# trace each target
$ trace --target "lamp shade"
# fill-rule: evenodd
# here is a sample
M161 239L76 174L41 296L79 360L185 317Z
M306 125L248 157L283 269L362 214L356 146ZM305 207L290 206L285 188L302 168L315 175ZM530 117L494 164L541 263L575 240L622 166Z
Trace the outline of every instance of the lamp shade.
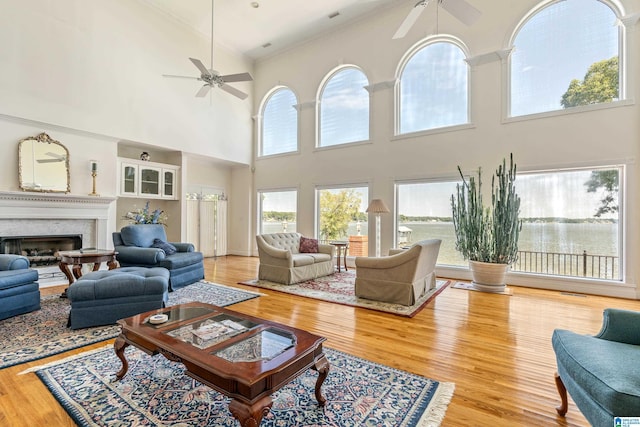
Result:
M382 199L372 199L366 211L368 213L373 213L377 214L384 213L389 213L390 211Z

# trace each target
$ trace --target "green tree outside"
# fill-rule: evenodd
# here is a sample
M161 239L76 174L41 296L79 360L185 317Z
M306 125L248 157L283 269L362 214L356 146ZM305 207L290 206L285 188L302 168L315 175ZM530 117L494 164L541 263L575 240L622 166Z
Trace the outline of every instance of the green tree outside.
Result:
M598 170L592 171L589 180L585 184L588 193L595 193L601 188L603 188L605 193L603 198L600 201L600 205L594 216L598 218L605 214L618 212L619 172L615 169L610 170Z
M296 212L266 211L263 211L263 220L266 221L281 222L285 221L290 222L294 222L296 219Z
M609 59L600 61L595 63L590 66L582 81L575 79L571 81L567 90L562 96L561 104L564 109L572 107L593 104L611 102L615 99L619 98L619 76L618 57L616 56Z
M584 105L611 102L619 97L619 67L618 56L608 59L593 63L589 68L582 81L575 79L571 81L567 90L562 97L561 102L562 108L567 108ZM594 216L598 218L605 214L618 212L618 201L619 179L617 170L597 170L592 172L590 179L585 184L589 193L596 193L600 188L604 189L605 194Z
M330 190L320 190L320 234L321 238L328 240L338 239L347 236L348 227L350 221L356 221L359 217L359 208L361 204L361 198L354 190L343 190L333 194Z

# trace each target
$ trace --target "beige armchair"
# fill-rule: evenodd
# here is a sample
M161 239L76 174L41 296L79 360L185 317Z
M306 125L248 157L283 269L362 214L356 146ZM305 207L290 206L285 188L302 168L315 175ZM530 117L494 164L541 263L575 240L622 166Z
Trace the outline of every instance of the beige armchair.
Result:
M292 284L332 274L334 273L334 246L319 243L317 253L300 253L299 248L302 235L298 233L274 233L270 234L257 235L256 239L260 261L259 268L259 279L286 284Z
M435 267L441 243L439 239L418 241L407 250L390 250L390 256L378 258L368 257L356 257L355 261L356 269L355 294L359 297L378 301L401 304L409 306L414 304L427 290L434 288L436 284Z

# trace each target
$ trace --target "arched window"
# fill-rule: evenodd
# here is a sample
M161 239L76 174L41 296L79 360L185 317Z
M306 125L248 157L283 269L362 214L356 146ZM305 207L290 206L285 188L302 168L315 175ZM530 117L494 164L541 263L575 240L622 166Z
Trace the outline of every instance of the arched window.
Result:
M530 12L516 31L512 41L513 50L510 60L510 117L558 110L583 105L611 102L620 98L619 77L620 54L619 50L621 29L615 25L617 15L605 1L595 0L567 0L550 2Z
M369 140L369 93L365 88L369 83L364 73L357 68L350 66L341 68L330 76L326 81L320 93L318 110L319 120L319 139L318 146L323 147Z
M409 52L400 69L397 91L398 107L397 134L403 134L469 123L468 92L468 82L469 66L465 61L466 55L459 46L451 42L439 39L418 45Z
M280 87L271 92L263 105L262 118L262 133L260 151L260 156L264 156L297 151L298 147L298 112L296 108L297 103L297 99L293 91L285 87Z

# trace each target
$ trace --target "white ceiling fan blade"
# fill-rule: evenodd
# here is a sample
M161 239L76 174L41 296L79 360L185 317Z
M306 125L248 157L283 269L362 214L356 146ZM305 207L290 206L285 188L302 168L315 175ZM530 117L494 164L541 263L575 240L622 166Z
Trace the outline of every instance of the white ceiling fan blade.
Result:
M60 158L58 159L37 159L37 162L40 163L49 163L60 162L64 160L65 159Z
M247 94L231 86L224 84L219 87L223 90L243 100L247 98L248 96Z
M441 6L448 12L457 19L466 25L469 26L473 25L481 16L481 12L465 0L440 0Z
M61 155L54 153L50 152L46 152L45 155L52 157L59 160L65 160L66 156L65 155Z
M244 73L232 74L228 75L220 76L222 78L225 83L234 82L252 81L253 79L250 73L246 72Z
M202 97L206 96L210 89L211 89L211 85L207 84L206 84L202 86L196 94L195 96L198 97Z
M204 65L199 59L191 58L189 58L192 63L200 70L201 74L206 75L211 75L211 73Z
M414 6L402 23L392 38L392 39L396 39L403 38L413 26L419 17L426 8L428 1L421 1Z
M232 74L220 76L226 84L227 83L232 82L236 82L253 81L253 79L250 73L247 72L243 73Z
M180 78L187 79L200 80L200 78L196 77L186 76L176 75L172 75L164 74L161 76L169 78Z

